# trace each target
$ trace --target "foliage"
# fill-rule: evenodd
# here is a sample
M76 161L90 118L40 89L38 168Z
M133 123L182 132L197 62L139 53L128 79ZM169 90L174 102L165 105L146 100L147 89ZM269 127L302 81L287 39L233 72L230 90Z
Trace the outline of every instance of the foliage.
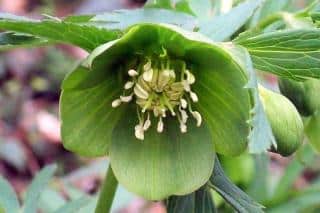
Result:
M45 167L41 172L39 172L30 185L27 190L23 204L21 207L14 191L8 182L2 177L0 177L1 184L0 191L1 196L0 199L0 203L5 212L14 212L33 213L37 212L40 197L54 173L57 168L55 165ZM83 206L87 205L90 199L84 197L66 204L60 207L56 212L74 212L80 210Z

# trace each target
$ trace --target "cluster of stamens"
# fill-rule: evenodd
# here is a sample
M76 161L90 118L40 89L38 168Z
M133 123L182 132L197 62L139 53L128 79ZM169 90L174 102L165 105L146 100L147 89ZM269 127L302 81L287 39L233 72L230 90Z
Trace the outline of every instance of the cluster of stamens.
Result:
M186 67L184 61L178 70L174 70L170 64L169 59L154 63L149 59L136 69L129 69L128 74L130 79L125 84L123 94L117 99L112 102L112 107L116 108L123 103L128 103L134 100L137 105L137 113L139 122L135 127L135 137L143 141L144 137L144 132L150 128L151 124L150 116L158 117L157 132L161 133L164 129L164 124L163 120L168 114L178 119L180 126L181 133L187 132L187 128L188 112L194 117L197 123L197 126L200 126L202 122L202 118L199 112L192 110L191 103L194 102L198 102L198 96L191 89L191 85L195 83L195 77Z

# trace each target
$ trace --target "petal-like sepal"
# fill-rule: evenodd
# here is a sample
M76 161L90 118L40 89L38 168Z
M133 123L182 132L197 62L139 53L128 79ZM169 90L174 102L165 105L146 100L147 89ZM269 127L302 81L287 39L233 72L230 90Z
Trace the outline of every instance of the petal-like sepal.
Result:
M120 89L114 78L107 78L102 82L98 84L93 75L87 76L92 72L85 68L80 66L67 76L63 85L60 101L60 116L62 124L61 129L61 134L64 147L71 151L84 156L106 156L111 139L112 131L124 109L120 107L114 108L115 106L120 104L119 102L115 103L114 99L119 95Z
M191 122L187 124L193 130L183 134L179 134L179 126L176 120L172 118L167 118L163 121L167 124L160 135L157 131L157 125L152 125L148 131L144 134L144 141L137 140L130 130L137 122L135 118L127 117L122 119L114 130L110 153L111 166L119 182L129 190L147 199L154 200L160 200L172 195L183 195L193 192L207 182L212 172L214 164L214 150L209 129L204 123L201 127L196 127L196 122ZM131 112L135 112L134 108ZM156 121L151 122L156 124Z

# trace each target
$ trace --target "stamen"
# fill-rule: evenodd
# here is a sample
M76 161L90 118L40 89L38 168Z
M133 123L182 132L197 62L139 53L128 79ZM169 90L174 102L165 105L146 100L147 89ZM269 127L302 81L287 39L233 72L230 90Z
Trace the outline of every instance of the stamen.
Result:
M164 130L164 125L163 118L167 117L167 112L178 119L181 132L186 134L187 130L187 121L191 115L196 121L196 125L200 126L202 122L202 118L199 112L192 110L192 104L199 101L196 93L191 90L191 85L195 83L196 80L194 75L186 67L186 62L172 64L164 48L164 54L160 56L160 60L155 62L148 57L145 64L139 64L137 70L133 69L128 70L128 75L132 78L124 84L124 91L122 96L112 102L112 107L117 107L124 103L132 102L133 98L137 106L137 115L139 122L135 127L135 137L140 140L144 140L144 133L152 126L150 115L158 118L157 127L157 132L162 133ZM179 79L176 79L176 75L178 75ZM178 70L171 69L176 67Z
M182 109L179 108L179 110L181 114L182 122L185 123L187 122L188 116L186 111Z
M169 70L165 70L159 74L158 81L158 91L161 92L168 83L170 80L170 72Z
M139 124L135 126L135 137L140 140L144 140L144 130L142 125Z
M132 69L131 69L128 71L128 75L132 77L134 77L138 75L138 72L136 70Z
M140 110L144 113L151 105L153 100L153 96L151 93L151 97L150 95L147 101L144 105L142 110Z
M175 72L173 71L175 70L169 70L169 75L171 79L175 80L176 76Z
M115 108L119 106L120 106L122 101L119 99L117 99L112 102L112 107Z
M183 80L182 83L185 91L190 92L191 91L190 84L185 80Z
M180 129L182 133L186 133L187 132L187 128L186 124L182 123L180 123Z
M151 65L152 65L150 60L148 60L148 61L143 67L144 71L147 71L151 69Z
M142 99L147 99L149 96L148 92L146 92L139 84L136 84L135 88L134 86L134 92L136 96Z
M164 117L165 119L166 115L166 110L164 109L160 110L162 111L162 117Z
M190 85L195 83L195 78L193 74L188 70L185 71L185 72L187 76L187 81Z
M166 105L170 111L172 116L175 116L176 115L172 106L169 101L167 97L163 95L162 97L161 95L161 99L165 106Z
M132 88L133 87L135 83L130 81L126 82L126 83L124 87L124 89L128 90Z
M163 122L162 117L160 117L157 125L157 131L158 133L162 133L163 131L164 126Z
M193 102L198 102L198 96L196 95L197 94L191 91L190 92L190 96Z
M143 126L144 131L148 130L150 128L151 124L151 120L149 118L149 114L148 117Z
M131 101L133 97L133 94L132 94L128 96L120 96L120 100L123 102L127 103Z
M153 78L153 69L150 68L150 69L144 72L143 75L143 79L148 82L151 82Z
M187 101L186 100L182 98L180 101L180 104L183 109L186 109L187 107Z
M200 126L201 126L202 121L202 117L200 113L196 111L192 111L194 112L191 112L192 116L196 119L197 123L198 128Z

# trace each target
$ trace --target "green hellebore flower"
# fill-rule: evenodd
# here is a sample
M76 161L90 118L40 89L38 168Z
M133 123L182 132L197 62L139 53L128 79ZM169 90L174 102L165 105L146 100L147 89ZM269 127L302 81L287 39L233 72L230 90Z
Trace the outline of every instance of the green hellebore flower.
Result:
M302 120L297 110L293 104L284 96L280 94L275 93L262 87L259 87L259 91L262 101L264 107L274 135L277 142L277 148L273 148L275 151L283 156L288 156L295 152L303 142L303 136L304 128Z
M297 108L301 115L305 116L309 116L313 114L320 109L320 93L319 95L320 87L320 80L318 79L310 79L303 82L299 82L292 80L279 78L279 87L282 94L283 94L290 99Z
M147 199L158 200L173 195L183 195L195 191L208 181L213 169L215 152L227 155L240 155L246 148L250 126L247 121L250 120L251 98L249 90L244 88L248 80L245 72L225 49L198 34L184 31L177 27L158 24L140 24L132 27L119 39L100 46L93 51L84 63L67 76L63 83L60 108L62 124L62 137L65 148L84 156L98 156L109 155L112 168L118 181L129 190Z

